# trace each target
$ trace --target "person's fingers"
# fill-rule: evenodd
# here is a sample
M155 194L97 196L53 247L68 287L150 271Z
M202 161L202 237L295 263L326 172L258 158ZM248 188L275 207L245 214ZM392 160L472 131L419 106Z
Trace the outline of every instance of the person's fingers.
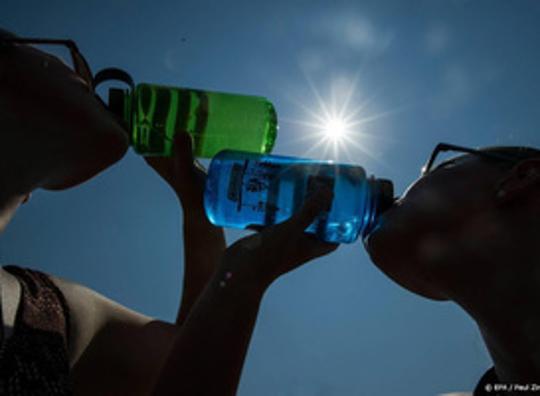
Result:
M325 208L329 207L333 197L333 191L327 187L323 186L310 197L306 200L300 210L286 222L287 226L301 231L305 230Z
M195 161L193 155L193 145L192 136L186 132L178 132L174 139L174 165L179 174L183 178L193 178L196 171Z
M194 160L192 151L193 145L192 138L190 134L184 131L180 131L175 135L173 143L174 151L174 156L180 160L182 164L191 164Z
M188 133L180 132L175 135L173 142L173 158L158 156L152 156L144 157L144 160L161 175L166 176L175 172L175 169L180 172L183 176L190 176L193 172L193 166L192 143L191 137Z

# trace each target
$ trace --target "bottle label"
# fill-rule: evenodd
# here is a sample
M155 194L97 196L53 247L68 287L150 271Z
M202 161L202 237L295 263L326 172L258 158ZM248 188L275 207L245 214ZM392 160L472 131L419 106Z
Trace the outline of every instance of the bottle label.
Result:
M232 201L238 203L238 207L241 207L242 183L243 178L245 170L247 165L247 160L243 165L238 163L234 163L230 174L230 179L227 191L227 198Z
M316 191L325 186L332 191L334 191L335 178L327 176L319 175L313 175L309 176L308 175L307 186L305 195L305 199L307 199L313 195ZM331 211L332 201L330 201L324 211Z

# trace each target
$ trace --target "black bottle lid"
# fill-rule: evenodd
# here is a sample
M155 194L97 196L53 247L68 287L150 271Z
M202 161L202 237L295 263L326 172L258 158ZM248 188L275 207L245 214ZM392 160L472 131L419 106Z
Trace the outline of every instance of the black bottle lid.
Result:
M394 190L392 181L385 179L377 179L377 183L379 187L379 207L378 212L379 214L385 211L391 207L394 201Z
M110 88L109 91L108 107L110 111L119 117L123 120L127 119L124 113L125 107L125 101L127 90L116 88Z

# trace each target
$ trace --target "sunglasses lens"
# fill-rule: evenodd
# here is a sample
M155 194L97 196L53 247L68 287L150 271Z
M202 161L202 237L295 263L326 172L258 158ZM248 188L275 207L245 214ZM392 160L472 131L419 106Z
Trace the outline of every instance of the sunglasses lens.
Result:
M79 74L90 87L92 86L92 77L87 69L84 61L80 57L80 55L75 55L75 60L72 55L70 48L65 45L57 44L32 44L28 46L33 50L38 51L43 55L43 62L42 60L43 67L48 67L51 62L59 62L71 69L76 73Z
M50 62L60 62L71 69L75 70L75 66L72 59L70 51L67 47L62 45L44 44L33 44L28 46L32 48L32 49L41 52L44 57L43 62L43 66L47 67Z

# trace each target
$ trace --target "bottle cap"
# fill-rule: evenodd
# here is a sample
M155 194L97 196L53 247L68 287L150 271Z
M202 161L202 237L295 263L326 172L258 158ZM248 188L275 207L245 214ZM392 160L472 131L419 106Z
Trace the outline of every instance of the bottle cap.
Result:
M125 120L124 109L124 104L125 98L127 91L122 89L114 88L109 88L109 95L108 106L109 110L119 117L123 120Z
M391 207L394 201L394 190L392 181L385 179L377 179L377 183L379 187L379 207L378 212L379 214L385 211Z

